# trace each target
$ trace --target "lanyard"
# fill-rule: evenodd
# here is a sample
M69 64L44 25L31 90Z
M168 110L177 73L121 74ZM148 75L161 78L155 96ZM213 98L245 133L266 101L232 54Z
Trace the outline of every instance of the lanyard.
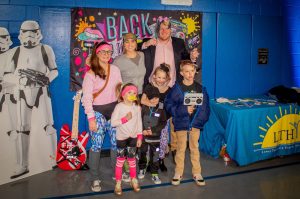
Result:
M150 113L149 114L150 118L153 112L157 112L158 108L155 110L154 111L155 107L149 107Z

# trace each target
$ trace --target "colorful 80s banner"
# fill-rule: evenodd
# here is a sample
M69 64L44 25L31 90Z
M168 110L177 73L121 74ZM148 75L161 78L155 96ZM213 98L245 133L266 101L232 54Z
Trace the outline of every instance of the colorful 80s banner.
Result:
M84 75L90 69L85 63L86 58L89 56L95 43L98 42L105 41L109 43L113 46L113 53L112 58L116 57L122 53L122 36L130 31L138 37L138 42L142 42L142 39L156 37L155 29L158 20L166 17L170 19L171 23L172 36L184 39L186 44L187 49L191 50L196 47L200 53L200 60L202 56L202 13L186 11L152 10L119 10L95 8L73 8L71 15L71 35L70 58L70 91L76 91L80 89ZM202 63L201 59L199 63Z

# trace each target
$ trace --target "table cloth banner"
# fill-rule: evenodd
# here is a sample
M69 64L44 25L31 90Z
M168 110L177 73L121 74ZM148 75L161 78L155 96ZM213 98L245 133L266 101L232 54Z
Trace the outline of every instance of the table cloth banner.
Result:
M246 165L258 161L268 159L274 157L300 152L300 133L299 135L300 111L299 106L293 104L263 103L257 106L255 105L248 106L250 105L241 106L236 103L230 104L229 103L223 104L218 103L214 100L210 100L211 114L209 120L206 124L200 138L200 149L206 153L216 158L218 157L222 145L227 144L227 151L231 158L236 161L239 165Z

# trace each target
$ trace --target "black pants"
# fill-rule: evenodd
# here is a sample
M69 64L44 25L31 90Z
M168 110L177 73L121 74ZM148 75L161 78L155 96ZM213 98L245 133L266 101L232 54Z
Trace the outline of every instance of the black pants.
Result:
M149 163L150 173L153 174L158 174L159 164L159 152L160 142L146 142L144 140L140 149L140 156L138 164L140 170L146 169L147 165L147 152L149 148L149 159L150 157Z
M136 150L136 148L137 138L127 138L129 139L121 140L117 140L117 157L124 157L131 158L135 158Z
M93 105L93 110L99 112L103 115L104 115L104 116L107 121L110 120L112 113L114 109L118 102L116 101L117 102L108 103L110 104L100 105Z

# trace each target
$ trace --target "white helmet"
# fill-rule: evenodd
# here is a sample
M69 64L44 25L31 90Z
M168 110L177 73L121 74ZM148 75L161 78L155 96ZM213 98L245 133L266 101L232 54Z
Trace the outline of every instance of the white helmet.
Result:
M6 52L12 44L12 42L10 36L10 35L7 29L3 27L0 27L0 52Z
M41 43L40 42L42 38L42 36L39 25L36 21L32 21L28 20L23 22L20 29L20 33L18 37L20 41L23 46L31 48L32 47L36 46Z

